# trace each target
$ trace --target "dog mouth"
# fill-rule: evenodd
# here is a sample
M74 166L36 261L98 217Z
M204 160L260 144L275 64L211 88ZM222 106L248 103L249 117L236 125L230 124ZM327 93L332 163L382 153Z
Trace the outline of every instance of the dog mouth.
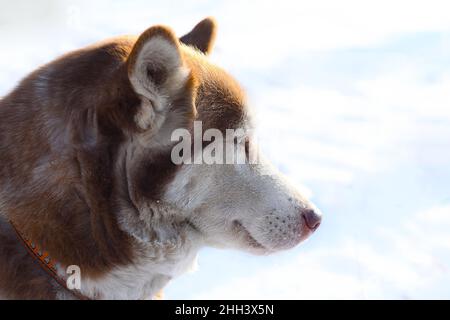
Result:
M240 221L235 220L234 222L233 220L233 228L238 234L242 235L246 242L249 246L255 249L259 249L268 250L263 245L254 238L248 230L244 227Z

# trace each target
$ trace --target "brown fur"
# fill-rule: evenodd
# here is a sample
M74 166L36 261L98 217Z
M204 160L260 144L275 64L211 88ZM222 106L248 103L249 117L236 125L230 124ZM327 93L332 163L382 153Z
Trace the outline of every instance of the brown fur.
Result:
M114 39L70 53L39 69L23 80L13 92L0 101L0 218L4 215L0 223L0 294L9 298L28 298L51 299L56 297L57 287L49 277L38 268L17 241L6 220L11 219L20 231L47 250L53 258L64 266L76 264L90 277L99 277L115 267L132 263L136 253L136 243L118 227L117 214L124 202L133 207L134 200L156 201L178 168L170 160L170 150L146 153L144 158L137 162L131 182L133 195L124 195L128 178L118 169L123 159L119 149L141 133L133 118L141 104L140 98L133 90L127 74L134 63L136 49L153 31L177 41L172 33L162 27L143 34L137 42L135 37L123 37ZM178 108L192 107L183 111L186 128L191 126L195 115L208 126L223 130L236 126L243 118L243 94L226 73L208 64L205 58L187 47L180 47L183 58L192 71L187 83L177 96L172 97L172 112L179 112ZM211 43L200 42L199 49L209 51Z

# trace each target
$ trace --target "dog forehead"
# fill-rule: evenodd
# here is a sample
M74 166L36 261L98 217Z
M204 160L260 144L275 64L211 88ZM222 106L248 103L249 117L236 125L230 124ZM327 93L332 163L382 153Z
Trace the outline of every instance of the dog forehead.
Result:
M195 101L197 112L197 120L202 121L204 129L214 128L224 132L227 129L234 129L239 128L249 121L249 112L244 91L236 80L224 70L210 62L204 55L194 52L189 52L185 55L188 64L197 80L197 89Z
M198 116L197 120L201 120L205 129L214 128L224 131L227 129L234 129L242 126L247 119L247 108L241 92L237 90L228 82L223 79L214 79L213 81L209 80L200 85L197 92L196 101L196 105Z

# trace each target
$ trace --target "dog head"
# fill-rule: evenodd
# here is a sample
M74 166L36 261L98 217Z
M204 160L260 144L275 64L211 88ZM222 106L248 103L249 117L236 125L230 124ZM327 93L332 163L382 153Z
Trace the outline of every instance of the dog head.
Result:
M216 32L215 21L207 18L179 40L168 27L153 26L138 37L119 37L72 52L38 69L22 81L14 91L0 101L0 163L1 209L23 232L47 249L61 264L78 264L87 274L98 274L119 264L126 264L133 260L133 238L162 242L190 233L185 239L197 239L196 243L249 250L256 253L267 253L292 247L308 237L320 224L320 213L259 155L252 132L254 124L244 93L239 84L222 69L210 62L207 55L212 49Z
M159 26L151 28L141 35L128 58L128 75L134 91L139 96L140 105L134 117L138 132L133 134L133 143L127 146L128 162L133 163L125 167L129 181L130 198L140 213L146 212L143 219L149 221L154 218L154 210L149 210L149 203L165 205L171 208L172 220L186 221L207 245L236 248L258 253L268 253L293 247L313 233L321 222L321 213L259 154L252 134L254 122L243 91L238 83L222 69L210 62L207 56L213 47L216 25L213 19L205 19L188 34L178 40L169 28Z

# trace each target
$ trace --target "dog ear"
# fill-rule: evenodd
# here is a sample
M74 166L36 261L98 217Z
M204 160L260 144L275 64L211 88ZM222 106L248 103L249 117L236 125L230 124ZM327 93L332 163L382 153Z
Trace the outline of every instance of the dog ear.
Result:
M164 26L154 26L147 30L139 37L130 54L127 61L128 77L135 92L141 97L142 103L141 107L135 116L135 122L141 129L145 130L153 125L157 126L158 118L159 118L160 125L164 115L171 103L171 98L178 95L189 79L190 71L184 64L179 42L172 30Z
M210 16L199 23L187 34L180 38L180 41L187 45L193 46L198 49L203 53L208 54L212 51L214 44L216 36L217 29L217 25L215 19Z

